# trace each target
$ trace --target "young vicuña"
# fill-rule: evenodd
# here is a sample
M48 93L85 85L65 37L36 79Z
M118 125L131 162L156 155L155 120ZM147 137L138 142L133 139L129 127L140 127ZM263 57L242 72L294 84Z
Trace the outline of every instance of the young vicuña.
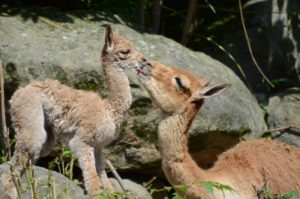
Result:
M186 192L177 191L186 198L198 198L203 197L207 198L246 199L258 198L257 192L261 190L264 186L271 188L274 194L283 194L289 191L300 190L300 150L297 148L266 139L261 139L249 141L244 141L220 155L212 168L205 170L197 166L197 165L188 152L188 131L193 120L206 99L217 95L229 87L229 84L222 84L210 85L210 78L199 79L185 71L163 65L157 62L151 62L141 67L137 67L138 78L153 100L163 112L163 118L158 127L160 152L162 159L162 168L169 182L173 185L179 185L184 184L188 186ZM191 185L205 181L210 181L228 185L236 191L220 190L214 190L214 196L200 185Z
M78 159L79 165L82 171L86 190L90 196L96 196L103 187L112 189L104 169L103 164L102 150L104 146L112 141L117 135L116 131L120 124L124 115L129 108L132 102L132 98L128 79L123 69L138 66L144 64L145 60L141 54L134 49L132 44L115 32L114 33L109 25L106 30L105 41L101 55L101 59L103 70L109 93L107 98L103 99L96 93L74 89L61 84L55 80L48 80L40 82L34 82L23 88L18 89L10 100L11 106L11 115L14 126L16 142L15 152L11 161L12 171L21 175L24 171L24 165L28 165L30 161L33 163L41 156L47 155L57 140L61 141L69 147ZM5 194L4 198L17 198L16 188L11 177L11 173L3 175L1 180L4 185Z

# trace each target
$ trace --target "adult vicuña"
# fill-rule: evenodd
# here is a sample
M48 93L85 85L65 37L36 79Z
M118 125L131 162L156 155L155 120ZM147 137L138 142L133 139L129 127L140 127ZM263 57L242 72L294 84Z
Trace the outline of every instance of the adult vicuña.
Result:
M16 91L11 100L11 114L16 134L16 149L11 161L13 172L22 174L24 170L23 166L28 164L30 161L34 162L41 156L47 155L57 139L67 144L77 157L79 165L82 170L86 189L90 196L95 196L101 190L102 186L111 188L103 167L102 148L117 136L116 131L125 113L129 108L132 102L132 98L128 79L124 71L125 68L137 66L142 64L146 61L139 52L135 51L132 44L115 32L114 33L109 25L106 30L105 43L102 50L101 59L103 70L109 93L107 98L103 99L96 93L80 90L76 90L61 84L57 81L53 80L48 80L41 82L34 82L23 88ZM5 198L17 198L17 194L16 189L12 181L10 174L1 177L6 195ZM100 175L101 183L99 180L98 173Z
M162 111L164 117L158 127L160 152L162 159L162 168L169 182L173 185L185 184L186 185L201 181L212 181L231 186L235 192L215 190L214 197L201 186L189 186L184 194L178 190L178 192L188 198L199 198L205 195L205 198L248 199L257 198L257 192L265 185L272 188L274 194L282 194L286 192L300 189L300 150L296 148L286 145L277 143L271 140L263 139L242 142L222 154L212 168L205 170L197 166L197 165L188 152L188 130L198 111L206 99L219 94L230 86L225 84L210 85L210 79L199 79L187 72L177 69L165 66L157 62L152 62L142 67L136 68L138 75L140 81L154 101Z

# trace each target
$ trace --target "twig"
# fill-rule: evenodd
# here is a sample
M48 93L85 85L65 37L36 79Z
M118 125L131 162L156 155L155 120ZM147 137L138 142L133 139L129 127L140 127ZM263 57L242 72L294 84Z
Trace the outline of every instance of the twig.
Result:
M143 185L144 187L149 188L152 186L152 182L153 182L158 178L155 176L147 182L145 182L147 183Z
M248 48L250 54L253 62L258 70L262 76L264 80L266 80L269 85L274 88L275 87L271 81L269 80L261 69L256 60L253 53L250 41L245 24L243 13L243 10L241 0L239 0L239 5L241 21L244 33Z
M4 140L5 149L7 154L10 160L11 157L10 144L9 138L8 131L8 129L6 123L5 106L5 101L4 84L4 78L3 73L2 60L0 60L0 69L1 85L0 87L1 91L0 96L1 94L1 108L2 128Z
M129 197L127 193L124 185L121 178L115 169L110 161L111 160L106 160L106 162L108 166L112 172L113 174L116 178L118 182L126 197L126 198L130 198Z
M166 15L162 16L165 18L171 16L177 15L181 17L181 18L185 20L186 18L187 17L183 14L182 13L187 11L185 10L181 11L177 11L177 10L171 8L164 5L162 5L162 8L171 12L172 12L172 13L168 15Z
M289 129L294 129L292 130L296 131L300 133L300 127L293 125L289 125L281 127L273 129L271 129L263 132L265 133L269 133L279 131L283 131Z

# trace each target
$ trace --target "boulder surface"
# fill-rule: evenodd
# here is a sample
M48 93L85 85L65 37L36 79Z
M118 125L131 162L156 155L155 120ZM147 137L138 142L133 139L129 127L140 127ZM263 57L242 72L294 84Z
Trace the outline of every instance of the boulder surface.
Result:
M268 112L268 117L267 122L270 129L276 129L280 128L291 127L283 130L281 132L277 131L273 132L273 136L278 140L295 146L300 147L300 107L300 88L292 88L276 94L269 99L269 103L267 108Z
M199 162L205 161L200 157L211 156L204 166L214 159L216 155L236 143L243 136L252 138L259 137L266 128L263 113L254 97L241 80L237 77L233 71L218 61L203 53L190 50L170 39L158 35L142 34L128 27L116 15L114 21L103 13L83 14L79 12L67 14L45 9L40 11L24 10L4 10L0 20L0 56L4 64L7 100L19 86L23 86L34 80L57 79L63 83L75 88L95 91L103 96L107 95L100 60L100 51L103 44L106 24L118 21L124 24L112 24L113 29L118 29L120 34L132 42L139 51L143 53L148 60L157 60L164 64L177 67L191 72L198 77L212 77L214 83L229 83L233 86L222 95L206 101L202 109L193 124L190 134L190 145L192 153L198 153ZM115 167L121 170L132 170L157 174L161 172L160 167L160 159L157 142L157 131L158 117L157 110L152 104L147 93L143 90L138 82L134 71L128 71L131 84L133 97L133 104L120 129L120 137L105 150L106 157L112 161Z
M84 198L84 193L82 189L73 182L64 176L54 171L51 171L41 167L34 166L31 173L29 169L24 172L27 173L21 176L20 180L21 184L20 188L22 198L31 198L31 186L28 182L31 180L34 180L36 187L36 192L37 198L51 199L54 198L67 198L80 199ZM10 168L9 164L0 164L0 176L5 172L9 172ZM2 185L0 188L0 199L2 198L3 194Z

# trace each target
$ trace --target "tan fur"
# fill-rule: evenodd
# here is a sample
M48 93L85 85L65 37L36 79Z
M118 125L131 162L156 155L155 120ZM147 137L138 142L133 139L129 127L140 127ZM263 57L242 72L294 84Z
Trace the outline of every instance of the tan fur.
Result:
M159 125L159 138L160 150L162 158L162 168L168 180L172 185L185 184L190 184L201 181L213 181L231 186L236 192L214 190L214 197L210 194L202 186L193 186L188 188L186 193L179 193L188 198L199 197L205 196L207 198L248 199L257 198L257 193L265 184L273 189L274 193L282 194L288 191L300 190L300 150L294 147L278 143L274 141L264 139L241 142L231 149L223 153L215 164L211 169L205 170L199 167L191 157L188 151L188 130L199 109L202 105L205 99L218 94L227 88L228 84L214 85L209 85L209 79L199 79L184 71L166 66L156 62L152 62L139 69L138 78L148 92L155 103L162 109L164 116Z
M108 86L109 94L107 98L103 99L96 93L74 89L61 84L55 80L48 80L41 82L34 82L25 87L16 91L10 101L11 105L11 115L15 130L16 146L15 152L11 162L13 172L21 174L24 172L24 167L30 161L34 162L41 156L47 155L57 140L61 141L68 145L77 157L80 166L82 170L86 189L90 196L95 196L103 186L107 188L112 189L103 167L102 148L113 140L117 136L116 131L120 124L126 111L129 109L132 101L128 79L124 72L124 68L137 66L141 64L145 61L140 53L134 50L132 44L114 32L108 26L105 39L105 44L102 50L101 60L106 82ZM11 174L5 174L1 180L4 185L5 194L4 198L17 198L17 193L11 178ZM100 175L101 183L100 183L98 174Z

